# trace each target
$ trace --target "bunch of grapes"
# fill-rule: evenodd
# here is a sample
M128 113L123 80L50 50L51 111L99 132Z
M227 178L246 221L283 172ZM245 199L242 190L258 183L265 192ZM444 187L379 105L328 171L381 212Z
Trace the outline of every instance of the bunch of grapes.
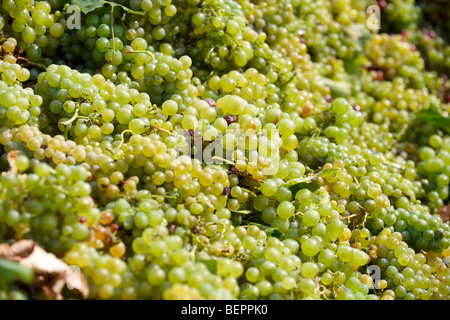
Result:
M323 1L295 0L272 1L126 0L106 4L47 1L5 0L0 11L0 243L29 239L81 271L88 283L90 299L229 299L450 300L450 229L447 216L438 214L448 204L450 173L448 39L426 21L435 8L427 2L379 1L382 25L380 32L366 30L367 8L372 2L347 0ZM22 286L4 281L0 273L0 299L29 299ZM72 29L73 7L80 12L80 25ZM72 291L65 290L64 297L79 298ZM44 289L37 297L46 298Z

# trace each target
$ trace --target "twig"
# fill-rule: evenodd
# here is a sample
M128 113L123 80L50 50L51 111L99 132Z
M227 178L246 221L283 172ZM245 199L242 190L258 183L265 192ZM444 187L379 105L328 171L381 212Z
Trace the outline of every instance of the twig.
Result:
M79 110L80 110L79 106L77 103L75 112L71 118L65 121L61 122L61 124L65 126L67 128L72 122L76 120L79 114Z
M48 69L42 64L38 62L32 62L27 59L28 58L22 57L17 57L18 60L22 60L26 62L27 64L42 68L46 70Z
M155 59L154 55L148 50L127 50L129 51L125 51L125 53L144 53L148 54L153 58L151 59Z

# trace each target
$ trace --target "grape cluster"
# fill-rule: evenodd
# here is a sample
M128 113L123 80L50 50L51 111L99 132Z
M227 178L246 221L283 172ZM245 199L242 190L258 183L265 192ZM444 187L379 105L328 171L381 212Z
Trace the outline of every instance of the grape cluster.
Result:
M54 169L44 163L39 163L34 166L33 172L25 177L11 172L2 176L1 185L2 192L7 200L1 202L1 235L4 242L8 237L32 239L58 254L64 253L78 241L86 240L89 235L89 224L93 225L100 220L100 210L94 207L94 200L90 197L91 187L86 181L88 175L86 169L80 166L70 167L63 164ZM25 172L30 166L30 159L24 154L19 154L15 161L16 171Z
M88 282L90 299L230 299L450 300L450 230L447 217L438 213L448 204L450 171L450 138L448 134L449 91L447 39L423 19L432 13L428 2L380 1L382 30L378 33L366 29L368 1L264 0L260 1L138 0L111 2L103 6L80 4L81 28L69 28L73 2L6 0L0 10L0 243L31 239L69 264L78 267ZM0 274L0 298L15 299L28 298L21 288L3 281ZM64 296L77 299L76 293L65 290Z

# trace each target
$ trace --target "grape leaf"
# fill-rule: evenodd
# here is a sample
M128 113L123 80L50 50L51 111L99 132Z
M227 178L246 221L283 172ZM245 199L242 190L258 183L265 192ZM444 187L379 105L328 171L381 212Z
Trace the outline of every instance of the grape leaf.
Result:
M299 178L291 180L284 185L286 188L287 186L294 196L299 190L303 189L307 189L314 193L322 187L321 183L314 178L319 177L324 177L322 178L330 177L334 177L337 173L337 168L328 168L316 174L306 177Z
M23 266L16 262L0 258L0 281L7 283L10 283L16 281L21 281L27 284L31 283L33 279L34 273L30 268Z
M338 169L336 168L328 168L321 171L317 174L317 177L327 178L330 177L336 177L337 173L338 173Z
M203 162L202 164L203 168L209 168L213 170L228 170L228 168L224 166L228 166L229 165L225 163L223 164L208 164Z
M113 7L119 6L126 12L132 14L141 15L145 15L145 12L141 11L136 11L129 8L121 4L114 2L102 0L75 0L76 5L80 8L82 12L86 14L95 10L102 7L107 4Z
M101 0L75 0L76 5L80 8L82 12L86 14L104 6L106 3L105 1Z
M200 262L204 263L210 272L214 274L217 274L217 260L213 259L208 259L210 260L201 260Z
M340 81L335 81L331 79L327 78L323 79L325 85L330 88L331 94L333 98L342 97L346 98L350 98L351 96L351 84L346 82Z
M349 36L349 37L354 43L359 42L363 44L368 38L369 40L371 36L369 31L366 27L365 25L359 23L357 24L355 23L348 26L341 25L342 30Z
M268 236L272 236L277 238L281 238L282 234L275 228L271 227L261 224L253 222L246 222L247 224L252 225L258 226L260 230L263 230Z
M311 191L311 192L315 192L317 190L321 187L321 184L316 180L314 179L310 182L305 182L299 183L289 187L289 189L292 193L295 196L298 191L302 189L307 189Z
M320 188L313 192L313 197L311 205L311 207L318 207L325 203L329 202L330 201L330 197L328 192L324 187L320 187Z
M436 106L432 105L429 109L425 110L421 110L417 115L417 119L433 125L438 127L448 133L450 133L450 117L445 117L441 115Z
M121 4L113 2L107 1L103 1L106 3L114 7L116 6L120 6L125 12L132 14L141 15L145 15L145 12L143 11L137 11L130 9L127 7Z
M359 54L352 60L345 60L344 63L344 68L347 73L352 76L356 76L360 77L362 74L363 66L368 65L372 62L365 57L361 54ZM347 84L348 83L352 83L352 79L346 79Z

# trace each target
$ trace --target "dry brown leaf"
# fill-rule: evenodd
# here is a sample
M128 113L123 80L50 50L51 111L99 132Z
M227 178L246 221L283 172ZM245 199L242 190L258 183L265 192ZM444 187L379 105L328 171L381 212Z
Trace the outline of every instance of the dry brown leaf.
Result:
M19 154L18 150L12 150L14 151L10 151L7 155L7 159L10 166L10 168L8 172L11 173L16 174L18 171L16 165L16 160Z
M14 151L10 151L7 155L7 159L10 166L10 169L7 171L2 172L1 175L4 175L8 173L17 174L18 172L18 170L16 166L16 160L19 154L18 150L12 150ZM22 174L21 177L24 181L26 179L27 175L28 174Z
M33 240L21 240L11 245L5 244L0 244L0 256L9 260L17 261L22 265L31 268L36 274L43 275L53 275L53 282L51 288L51 293L54 298L58 300L64 299L61 294L65 284L71 289L78 289L85 299L89 296L89 287L86 280L78 268L73 268L69 266L53 254L47 252L38 245Z
M59 259L53 254L47 252L39 246L35 245L34 249L31 254L24 258L20 260L20 264L28 267L32 269L37 273L42 274L59 274L65 272L68 266L64 262Z
M10 260L18 261L30 255L33 251L35 246L35 242L31 240L22 240L12 245L6 244L0 244L0 257L3 257Z
M441 217L444 223L445 222L450 220L450 205L446 205L446 206L441 207L438 212Z

